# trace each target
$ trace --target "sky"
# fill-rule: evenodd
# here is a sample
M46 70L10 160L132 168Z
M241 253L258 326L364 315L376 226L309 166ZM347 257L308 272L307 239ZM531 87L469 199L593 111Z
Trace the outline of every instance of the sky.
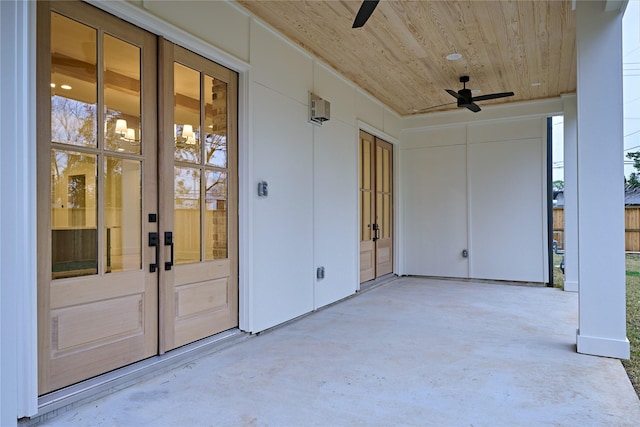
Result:
M631 0L628 4L623 19L623 91L624 143L625 153L640 151L640 0ZM552 142L553 180L563 180L563 116L553 117ZM631 161L625 157L620 160L625 162L625 177L635 171Z

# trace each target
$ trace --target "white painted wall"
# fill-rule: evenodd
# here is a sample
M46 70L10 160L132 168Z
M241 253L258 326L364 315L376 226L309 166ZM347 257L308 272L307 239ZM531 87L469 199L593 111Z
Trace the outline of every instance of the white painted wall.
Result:
M191 0L171 1L143 0L144 1L131 2L167 22L213 45L240 60L248 62L250 49L249 35L250 17L235 6L225 1L195 1Z
M479 153L478 168L493 159L485 147L509 142L501 139L473 140L466 135L474 123L491 130L501 129L505 117L517 115L533 120L543 114L560 111L553 102L535 102L517 106L486 108L481 115L457 114L402 118L230 2L173 2L137 1L132 3L102 2L97 5L122 18L240 72L240 246L241 316L243 328L256 333L353 293L358 287L358 252L357 147L359 126L396 144L396 210L396 230L406 230L398 237L397 253L418 254L399 267L410 273L464 276L468 265L458 257L463 245L475 244L472 254L481 249L473 240L474 229L468 230L470 202L482 203L468 188L473 177L465 175L468 153ZM1 268L0 319L2 326L0 361L2 385L2 424L11 425L16 410L23 415L34 414L36 369L35 280L35 201L23 195L34 194L36 172L32 167L35 150L35 134L25 133L25 145L3 139L1 154L2 201L14 197L20 204L0 204L1 242L23 241L22 252L11 251L12 243L1 244L3 266L7 262L6 253L13 253L18 270ZM32 2L2 2L0 42L12 46L14 51L33 55L35 28ZM16 85L2 85L2 129L29 129L35 122L32 87L25 83L11 98L3 91ZM331 102L332 119L319 128L307 123L308 90ZM424 214L437 215L443 229L452 228L455 238L448 248L436 247L429 234L437 228L431 223L427 228ZM6 26L7 10L21 3L23 19ZM22 71L9 77L11 83L36 68L21 55ZM512 136L514 155L529 154L530 146ZM269 197L258 199L256 189L259 180L269 182ZM326 279L316 281L314 269L322 264L326 269ZM6 39L5 33L24 31L24 40ZM444 191L438 180L446 179L457 192ZM16 71L2 61L2 78ZM443 196L441 206L429 202L431 194ZM434 270L436 253L446 268ZM451 133L433 129L444 125L454 128ZM193 20L184 26L185 9ZM440 135L438 144L432 145L432 135ZM5 333L6 328L15 328L15 334ZM18 118L4 113L18 111ZM22 166L14 170L4 165ZM422 239L410 238L421 233Z
M249 64L250 71L240 75L248 79L248 93L244 98L249 104L246 139L240 141L240 157L247 155L246 163L240 165L240 200L246 200L246 207L241 204L240 223L241 328L253 332L261 331L352 294L358 289L358 257L357 148L359 124L366 124L379 135L400 138L401 118L382 104L264 24L231 2L165 2L143 1L143 8L162 20L173 24L223 52ZM309 90L331 102L331 120L318 127L307 122L308 94ZM207 25L184 25L183 14L185 7L197 11L197 20L207 18ZM257 197L257 183L263 180L269 183L269 194L267 198ZM325 280L315 280L317 266L325 266ZM203 45L197 52L216 61L219 54L208 54ZM234 68L224 55L221 61Z
M405 255L403 273L418 275L468 278L468 258L462 257L462 250L468 248L467 205L467 189L466 126L450 126L408 131L403 136L402 164L400 168L404 206L402 210L406 232L403 236L403 242Z
M562 109L560 101L554 100L544 103L511 106L511 111L501 110L502 119L495 118L495 108L486 107L478 115L463 111L405 119L402 137L402 158L401 171L404 225L404 274L453 277L464 277L531 282L547 282L548 276L546 229L547 225L546 200L546 117ZM461 256L462 249L469 249L468 261Z
M359 94L354 86L261 23L253 20L251 28L252 130L250 145L253 166L251 172L255 183L265 179L269 184L269 197L263 198L253 197L251 211L253 222L252 245L252 293L250 331L257 332L273 326L354 293L358 287L357 134L356 120L362 116L383 130L386 114L390 129L399 122L379 103ZM318 127L307 122L309 90L331 102L331 120ZM325 266L325 279L316 280L316 267Z

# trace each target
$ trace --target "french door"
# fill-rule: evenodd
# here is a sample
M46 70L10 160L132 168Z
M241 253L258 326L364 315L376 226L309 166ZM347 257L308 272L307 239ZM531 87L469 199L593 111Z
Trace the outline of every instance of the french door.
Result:
M44 394L237 326L237 159L236 116L237 80L235 73L160 40L160 56L156 36L81 2L38 2L38 106L38 300L39 394Z
M161 116L160 179L161 227L166 230L161 238L170 249L165 248L161 286L161 353L238 325L237 192L237 135L236 124L237 74L168 41L160 40L162 57L161 76Z
M368 281L392 272L393 268L393 145L365 132L360 130L359 171L360 202L360 283Z

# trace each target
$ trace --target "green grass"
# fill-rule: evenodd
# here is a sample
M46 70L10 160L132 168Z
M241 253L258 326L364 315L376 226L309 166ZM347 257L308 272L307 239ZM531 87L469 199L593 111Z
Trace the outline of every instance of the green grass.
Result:
M636 392L640 396L640 254L626 254L626 306L627 328L627 336L630 342L630 360L624 360L622 363ZM560 268L554 267L554 287L563 289L563 284L564 276ZM554 265L560 265L561 255L554 255Z
M626 254L626 296L627 336L630 342L631 352L630 360L622 362L634 388L640 397L640 254Z
M558 266L560 265L562 259L562 255L556 254L553 255L554 258L553 281L554 288L558 288L563 289L564 274L562 272Z

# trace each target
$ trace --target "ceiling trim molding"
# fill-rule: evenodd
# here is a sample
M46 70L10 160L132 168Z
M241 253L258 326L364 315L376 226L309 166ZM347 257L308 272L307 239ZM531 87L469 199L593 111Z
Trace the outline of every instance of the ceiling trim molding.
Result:
M402 119L402 133L417 131L428 128L446 127L465 124L469 124L477 122L496 122L517 119L525 117L544 116L548 116L563 113L563 103L561 97L539 100L490 106L484 106L481 113L472 113L465 109L450 111L438 112L406 117Z

